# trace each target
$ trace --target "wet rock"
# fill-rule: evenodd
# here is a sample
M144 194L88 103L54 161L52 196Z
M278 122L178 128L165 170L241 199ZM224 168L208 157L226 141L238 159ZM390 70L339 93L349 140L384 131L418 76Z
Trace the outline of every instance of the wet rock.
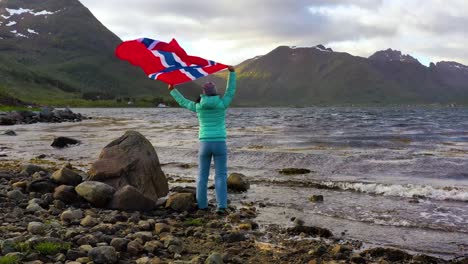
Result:
M314 202L323 202L324 200L324 199L323 195L311 195L313 196L309 197L309 201Z
M109 206L110 208L120 210L128 210L145 211L149 211L154 209L156 205L155 201L152 200L144 196L139 190L132 186L126 185L117 191L113 196Z
M54 191L53 198L65 202L63 203L71 204L76 203L80 200L73 186L63 185L59 185L61 186L56 187Z
M279 173L286 175L304 174L307 174L311 172L309 169L297 168L285 168L279 171Z
M45 210L37 203L35 202L31 203L29 203L26 208L26 211L32 213L43 211Z
M380 247L376 248L370 249L364 251L359 254L364 257L366 256L375 259L381 258L390 262L404 262L409 261L412 257L411 255L401 250L390 248L385 248Z
M23 194L20 190L16 189L11 191L10 190L7 194L7 197L12 200L19 201L25 200L29 197L27 195Z
M2 135L15 136L17 135L15 131L11 130L7 130L3 132Z
M207 264L223 264L223 258L221 254L216 252L212 252L205 261L204 263Z
M114 188L104 183L95 181L86 181L75 187L75 190L79 195L92 204L98 207L105 207L109 202L112 198L115 191Z
M59 136L59 137L54 138L53 142L52 142L51 146L55 148L64 148L69 146L72 145L80 144L81 142L78 140L72 138Z
M36 172L46 171L45 169L37 165L29 164L27 165L25 165L21 166L21 174L25 174L30 176Z
M227 185L229 190L240 192L244 192L248 190L250 188L250 184L246 176L242 174L238 173L231 173L227 179Z
M156 249L164 247L163 246L163 244L161 242L157 241L149 241L144 244L144 250L149 253L155 253L156 251Z
M0 125L12 125L16 124L16 120L13 118L9 116L1 115L0 116Z
M166 232L170 232L170 226L164 223L156 223L155 226L155 230L156 234L160 234Z
M82 181L82 176L72 170L65 167L62 168L54 172L51 177L53 180L61 184L75 186L81 183Z
M142 252L143 252L144 249L142 244L139 241L135 240L130 242L127 244L127 252L132 255L137 255Z
M28 224L27 231L34 235L44 235L46 232L46 227L43 223L39 222L31 222Z
M351 263L360 264L365 264L367 263L366 259L358 255L352 255L350 259ZM424 263L426 263L425 261Z
M331 248L330 253L335 259L347 259L352 252L352 247L346 245L342 245L338 244Z
M29 192L46 193L53 193L57 185L50 180L48 179L39 179L33 181L28 185L27 189Z
M95 218L89 215L87 215L80 221L80 225L83 226L88 227L92 227L98 224L99 223L98 219Z
M111 142L102 150L98 161L92 164L89 174L89 180L105 182L118 190L129 184L134 187L147 198L155 201L160 197L167 195L168 191L168 185L167 180L161 168L157 154L152 144L142 135L135 131L127 131L123 136Z
M222 240L226 243L231 243L243 241L247 240L247 238L243 233L239 232L232 232L227 234L226 234L222 236Z
M305 234L313 236L317 236L327 238L332 237L333 235L331 231L327 229L313 226L293 226L295 227L288 228L287 231L289 234L298 235L301 233L305 233Z
M182 212L183 211L187 211L195 209L196 205L195 204L195 196L191 193L176 193L170 195L166 203L166 208L170 208L176 211Z
M99 264L108 264L117 263L118 259L118 255L114 247L108 246L101 246L92 249L89 251L88 256L94 263Z
M70 209L64 211L60 216L61 221L68 223L75 222L81 220L83 217L83 211L79 209L74 210Z
M117 251L122 251L120 252L126 251L128 243L130 242L130 240L123 238L113 238L110 243L110 246L114 247Z

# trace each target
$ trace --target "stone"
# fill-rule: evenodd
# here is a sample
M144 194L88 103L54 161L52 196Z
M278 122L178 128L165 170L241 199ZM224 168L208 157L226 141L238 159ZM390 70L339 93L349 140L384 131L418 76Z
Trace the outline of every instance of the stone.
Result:
M164 223L156 223L155 226L155 232L156 234L160 234L166 232L170 232L170 226Z
M149 253L155 253L156 251L156 249L164 247L163 246L163 244L161 242L157 241L149 241L144 244L144 250L148 252Z
M65 203L70 204L76 203L79 201L79 197L75 191L75 187L66 185L61 185L57 187L56 187L53 194L53 198L57 200L59 200Z
M309 197L309 201L314 202L323 202L324 200L323 195L311 195L313 196Z
M27 181L19 181L12 184L13 189L14 188L17 188L25 190L27 187L27 183L28 185Z
M92 227L98 224L100 222L97 219L89 215L86 216L81 220L80 225L83 226L88 227Z
M405 262L409 261L412 257L411 255L401 250L390 248L385 248L379 247L366 250L365 250L359 254L364 257L367 256L373 259L376 259L381 258L388 261L392 263L397 262Z
M29 192L46 193L53 193L57 185L49 180L50 179L39 179L33 181L28 185L27 189Z
M69 146L72 145L80 144L81 142L78 140L72 138L59 136L59 137L54 138L53 142L52 142L51 146L55 148L64 148Z
M114 247L117 251L121 251L122 252L126 250L127 246L130 241L130 240L123 238L113 238L110 243L110 246Z
M97 207L105 207L109 202L112 198L115 191L113 187L107 184L101 182L93 181L86 181L82 183L75 187L75 190L79 195L92 204Z
M26 211L29 212L33 213L45 210L38 204L36 203L31 203L26 207Z
M2 135L15 136L17 135L15 131L11 130L7 130L3 132Z
M144 249L142 244L139 241L135 240L130 242L127 244L127 252L132 255L137 255L142 252L143 252Z
M32 222L28 223L27 231L34 235L44 235L46 232L46 225L40 222Z
M117 190L119 190L127 185L131 185L146 197L154 201L168 194L168 182L163 172L156 152L152 144L142 135L135 131L127 131L124 135L108 144L101 152L98 161L93 163L88 173L90 180L104 182L112 186Z
M192 210L196 208L195 200L195 196L191 193L174 193L176 194L171 194L168 199L165 206L166 208L170 208L174 210L179 212Z
M221 254L216 252L212 252L205 261L204 263L207 264L223 264L223 258Z
M25 165L21 166L21 174L25 174L30 176L36 172L45 171L46 171L45 169L37 165L29 164L27 165Z
M27 195L23 194L20 190L16 189L11 191L10 190L7 194L7 197L12 200L19 201L20 201L24 200L28 198Z
M227 185L229 190L240 192L244 192L248 190L250 188L250 184L246 176L242 174L238 173L231 173L227 179Z
M54 172L51 177L53 180L61 184L73 186L75 186L79 184L83 181L82 176L72 170L65 167L62 168Z
M117 263L118 259L119 259L118 255L116 251L113 247L109 246L101 246L92 249L89 251L88 256L94 263L99 264L108 264Z
M83 211L79 209L74 210L70 209L64 211L60 216L61 221L68 223L78 221L82 219L83 217Z
M293 226L295 227L288 228L287 231L289 234L298 235L301 233L304 233L311 236L317 236L327 238L332 237L333 235L331 231L327 229L313 226Z
M231 243L243 241L247 240L247 238L243 233L234 231L234 232L229 233L222 236L222 240L226 243Z
M155 201L144 196L139 190L134 187L130 185L127 185L115 192L110 203L109 207L113 209L121 210L144 211L149 211L154 209L156 205Z

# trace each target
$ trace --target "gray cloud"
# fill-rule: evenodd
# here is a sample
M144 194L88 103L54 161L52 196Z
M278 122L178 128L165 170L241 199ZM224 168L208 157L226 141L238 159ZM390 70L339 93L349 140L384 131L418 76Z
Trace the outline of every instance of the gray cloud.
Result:
M468 41L468 18L465 12L468 8L468 1L458 0L447 1L435 0L415 0L411 1L397 0L390 1L376 0L239 0L235 1L221 0L214 1L208 0L189 1L183 0L102 0L98 1L80 0L83 4L89 8L101 22L123 39L130 39L144 36L167 40L175 37L192 53L229 63L236 63L259 54L266 53L278 45L290 45L311 46L322 43L340 51L345 51L355 55L368 56L377 50L390 47L400 49L405 53L415 54L430 60L456 60L468 64L467 48L462 44Z

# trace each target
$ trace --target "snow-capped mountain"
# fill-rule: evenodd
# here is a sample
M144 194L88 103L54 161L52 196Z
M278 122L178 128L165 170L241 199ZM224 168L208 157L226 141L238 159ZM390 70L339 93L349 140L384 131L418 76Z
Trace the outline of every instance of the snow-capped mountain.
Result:
M389 48L390 49L378 51L369 57L370 60L381 61L395 61L413 63L419 63L419 61L413 57L409 55L402 54L402 52L398 50L394 50Z

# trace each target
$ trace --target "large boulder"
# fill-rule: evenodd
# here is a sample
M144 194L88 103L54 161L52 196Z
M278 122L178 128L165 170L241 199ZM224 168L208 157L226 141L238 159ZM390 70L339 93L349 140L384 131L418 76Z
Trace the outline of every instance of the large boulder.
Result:
M134 187L129 185L126 185L115 193L112 199L109 207L113 209L123 210L127 210L148 211L154 209L156 205L155 201L152 200L146 197Z
M81 142L78 140L72 138L59 136L59 137L54 138L53 142L52 142L51 146L55 148L64 148L69 146L72 145L80 144Z
M95 181L86 181L82 183L75 187L75 190L78 194L80 196L95 206L100 207L106 207L109 202L112 198L115 191L113 187L104 183Z
M150 142L142 135L135 131L127 131L124 135L108 144L102 151L99 157L99 160L94 163L88 173L88 180L103 182L112 186L117 190L119 190L128 185L132 186L147 198L155 201L160 197L166 196L168 192L168 182L161 168L158 157L154 148Z
M227 185L229 190L240 192L244 192L248 190L250 187L249 181L248 181L246 176L242 174L238 173L231 173L227 179Z

